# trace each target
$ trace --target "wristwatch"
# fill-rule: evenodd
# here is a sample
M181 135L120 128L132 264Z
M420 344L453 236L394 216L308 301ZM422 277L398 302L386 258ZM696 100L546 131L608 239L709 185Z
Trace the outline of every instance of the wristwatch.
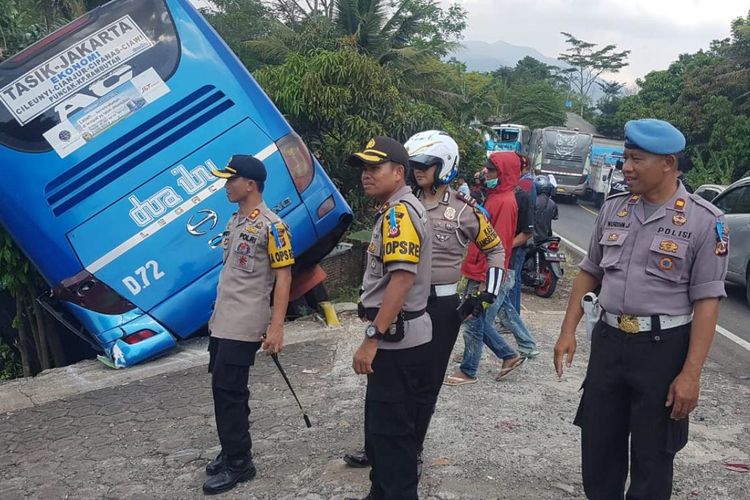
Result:
M379 332L374 324L370 323L367 327L365 331L366 337L369 339L375 339L379 340L383 339L384 335L383 333Z

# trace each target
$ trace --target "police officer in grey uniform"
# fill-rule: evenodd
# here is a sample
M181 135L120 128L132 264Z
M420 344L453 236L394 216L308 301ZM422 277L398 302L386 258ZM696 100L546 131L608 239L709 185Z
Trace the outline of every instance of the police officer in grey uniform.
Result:
M659 500L671 498L674 456L688 441L688 416L698 404L701 371L714 336L720 299L725 296L724 284L729 240L722 212L708 202L689 193L678 179L678 157L685 148L685 136L669 123L652 119L629 121L625 127L626 140L623 171L629 192L610 197L598 216L587 256L580 265L554 354L554 363L558 376L562 376L563 364L570 367L576 347L575 329L582 316L581 298L601 285L602 316L594 328L589 363L580 404L574 423L582 428L582 465L584 489L588 498L598 500ZM629 469L630 486L624 494Z
M367 499L417 499L417 456L418 450L417 415L431 411L435 399L431 390L434 377L434 365L430 357L432 325L426 310L430 287L430 271L432 236L425 209L412 193L406 182L408 155L401 143L386 137L374 137L363 150L349 157L349 164L361 168L361 179L365 193L382 203L367 252L367 265L363 279L363 291L360 298L363 316L369 321L362 343L352 359L355 373L368 375L365 408L365 447L372 468L370 473L371 487Z
M217 430L222 449L218 457L205 467L209 477L202 487L205 494L214 494L229 490L239 482L253 479L256 474L251 452L252 443L249 431L249 367L253 365L256 351L262 347L268 355L280 352L283 345L283 324L288 303L291 280L291 266L294 262L289 230L282 220L264 204L262 196L266 175L266 168L261 161L249 155L234 155L224 169L212 171L215 176L226 179L226 190L229 201L239 204L239 210L231 217L223 237L223 267L220 274L214 311L209 321L209 364ZM271 290L273 290L273 308L271 308Z
M457 289L461 264L468 244L472 241L487 255L488 265L487 277L489 302L494 301L500 290L504 270L505 252L501 241L490 222L476 206L475 200L459 193L449 186L456 175L459 162L459 152L457 143L445 132L433 130L417 133L404 144L410 155L410 164L413 180L417 187L416 195L425 207L432 228L433 242L430 297L427 310L432 320L432 358L435 365L435 377L432 390L436 400L443 384L443 378L463 319L457 311L460 301ZM421 416L419 425L420 451L434 410Z

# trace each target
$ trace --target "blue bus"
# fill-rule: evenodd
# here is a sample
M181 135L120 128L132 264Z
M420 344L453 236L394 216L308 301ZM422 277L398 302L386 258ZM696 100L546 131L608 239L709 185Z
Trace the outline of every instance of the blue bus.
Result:
M490 127L493 132L492 135L486 134L485 141L487 156L496 151L514 151L520 154L526 154L531 135L530 129L524 125L512 124L503 124L499 125L494 125Z
M334 247L352 221L352 211L316 159L220 37L187 0L116 0L93 10L0 64L0 159L4 181L0 185L0 221L51 286L42 304L73 331L88 333L113 367L126 367L165 352L179 340L200 332L211 315L222 256L221 235L234 209L223 193L224 182L209 175L212 168L222 168L234 153L252 154L264 161L270 173L263 198L290 225L297 261L295 273L311 268Z

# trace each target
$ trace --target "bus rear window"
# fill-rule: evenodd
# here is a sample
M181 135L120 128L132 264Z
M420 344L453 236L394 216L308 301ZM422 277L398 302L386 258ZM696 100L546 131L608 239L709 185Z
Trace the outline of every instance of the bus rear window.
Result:
M176 69L180 58L179 43L172 19L163 0L115 0L88 13L0 64L0 144L18 150L29 152L44 152L52 149L43 134L61 122L65 117L66 110L72 109L75 103L100 97L106 91L108 75L137 75L152 68L165 82Z

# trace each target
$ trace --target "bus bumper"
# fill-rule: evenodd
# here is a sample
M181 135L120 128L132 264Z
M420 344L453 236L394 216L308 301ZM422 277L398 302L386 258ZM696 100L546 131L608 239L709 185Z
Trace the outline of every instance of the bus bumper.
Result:
M177 342L176 338L163 327L149 316L145 315L118 328L120 337L104 349L109 360L115 368L124 368L161 355L175 346Z

